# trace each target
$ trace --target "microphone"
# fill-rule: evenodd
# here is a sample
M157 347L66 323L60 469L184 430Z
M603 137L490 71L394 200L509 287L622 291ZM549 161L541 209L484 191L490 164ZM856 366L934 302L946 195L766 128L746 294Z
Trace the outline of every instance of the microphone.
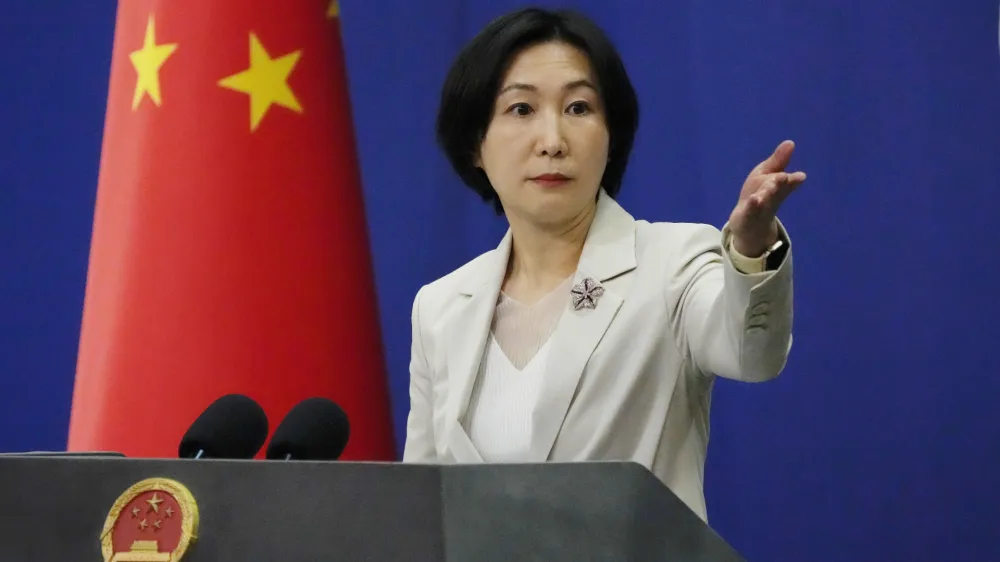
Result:
M251 398L237 394L230 394L217 399L195 420L181 440L178 452L180 458L252 459L262 447L268 435L268 421L265 413L261 406Z
M313 397L300 402L288 413L276 430L266 451L266 458L272 460L336 460L341 455L349 439L350 425L346 413L333 401L320 397Z

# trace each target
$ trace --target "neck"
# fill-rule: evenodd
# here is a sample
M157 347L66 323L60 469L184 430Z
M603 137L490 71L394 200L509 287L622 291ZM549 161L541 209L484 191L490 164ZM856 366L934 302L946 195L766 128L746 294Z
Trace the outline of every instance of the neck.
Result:
M576 271L587 234L596 212L596 205L592 205L568 222L557 226L541 226L509 216L512 235L511 255L504 284L504 292L518 300L532 302L542 297Z

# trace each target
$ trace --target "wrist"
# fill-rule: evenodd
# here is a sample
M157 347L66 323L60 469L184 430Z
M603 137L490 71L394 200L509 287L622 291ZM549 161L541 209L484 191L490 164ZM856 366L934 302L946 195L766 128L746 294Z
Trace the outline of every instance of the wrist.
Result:
M778 269L783 262L789 249L789 241L779 229L770 245L750 256L751 251L760 246L746 243L751 240L745 236L741 238L742 248L737 248L737 235L732 230L726 229L723 245L734 267L743 274L753 274Z
M734 236L732 240L732 248L741 255L750 258L760 258L777 240L777 236L768 242L762 242L748 241L739 237Z
M747 235L733 232L731 243L734 250L743 256L750 258L758 258L764 255L779 239L779 231L776 219L771 224L767 232L756 235Z

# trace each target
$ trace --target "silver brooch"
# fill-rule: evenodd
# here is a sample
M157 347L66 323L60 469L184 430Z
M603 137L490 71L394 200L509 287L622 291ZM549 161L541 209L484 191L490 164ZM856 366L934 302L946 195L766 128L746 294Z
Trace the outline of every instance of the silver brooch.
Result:
M595 309L599 299L604 293L604 288L592 278L588 277L573 286L571 291L572 297L572 303L575 310L580 310L584 308Z

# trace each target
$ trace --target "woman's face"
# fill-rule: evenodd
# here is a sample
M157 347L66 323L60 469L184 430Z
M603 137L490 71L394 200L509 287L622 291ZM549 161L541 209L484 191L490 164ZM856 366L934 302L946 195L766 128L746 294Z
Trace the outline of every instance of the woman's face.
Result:
M608 158L609 138L604 109L588 58L576 48L560 42L549 42L527 48L516 56L501 84L491 121L481 146L476 164L484 170L498 195L508 218L528 221L539 226L557 226L571 221L593 207Z

